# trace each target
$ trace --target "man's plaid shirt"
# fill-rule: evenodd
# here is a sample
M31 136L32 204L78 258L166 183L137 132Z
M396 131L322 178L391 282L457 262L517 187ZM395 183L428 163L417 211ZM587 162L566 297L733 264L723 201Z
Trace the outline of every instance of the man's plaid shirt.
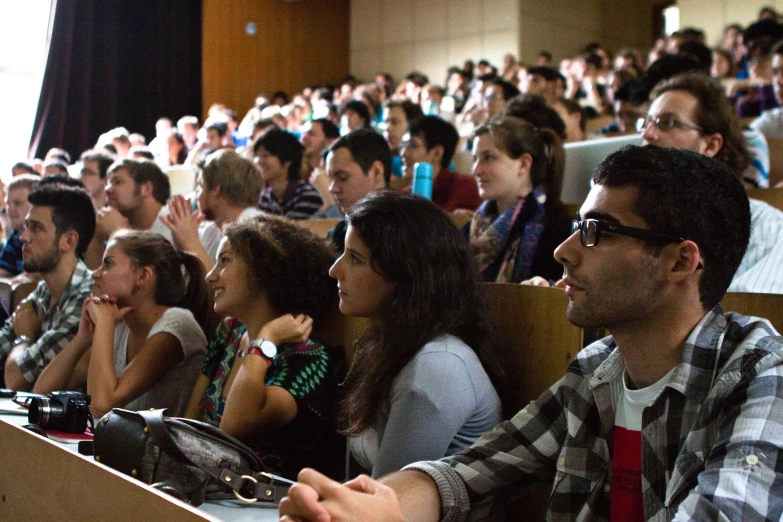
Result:
M781 520L783 513L783 340L767 321L724 312L718 305L691 331L671 380L649 408L644 409L642 427L642 488L645 520ZM413 464L407 468L427 472L435 481L440 491L443 521L474 520L498 510L530 484L553 483L547 519L556 520L609 520L610 508L613 428L625 365L610 336L583 349L560 381L510 420L500 424L464 452L438 461Z
M34 383L47 364L66 347L78 330L83 302L91 294L93 283L90 271L83 262L79 261L59 302L53 305L49 305L51 295L44 281L40 282L29 298L34 301L43 313L40 337L14 359L27 382ZM12 350L15 337L11 317L0 330L0 360L4 360Z

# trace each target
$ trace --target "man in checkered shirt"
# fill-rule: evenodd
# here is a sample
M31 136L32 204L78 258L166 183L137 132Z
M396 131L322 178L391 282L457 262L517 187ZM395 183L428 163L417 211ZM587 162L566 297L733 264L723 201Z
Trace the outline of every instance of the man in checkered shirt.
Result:
M3 363L5 387L17 390L30 390L43 369L68 343L77 332L84 299L91 294L92 280L90 272L81 260L95 230L95 212L86 190L49 184L31 192L28 199L32 205L21 237L25 272L40 272L42 281L29 297L19 305L0 331L0 359Z
M475 520L504 511L504 506L534 484L552 484L548 520L780 520L783 515L783 465L778 460L783 442L783 340L766 320L723 312L719 304L745 252L750 230L749 204L741 185L723 163L690 151L632 146L611 155L593 172L593 186L573 227L574 233L555 250L555 257L564 265L569 321L583 327L607 326L612 336L588 346L577 357L561 380L509 421L501 423L464 452L433 462L418 462L377 482L363 476L343 486L311 470L304 470L280 507L281 520Z

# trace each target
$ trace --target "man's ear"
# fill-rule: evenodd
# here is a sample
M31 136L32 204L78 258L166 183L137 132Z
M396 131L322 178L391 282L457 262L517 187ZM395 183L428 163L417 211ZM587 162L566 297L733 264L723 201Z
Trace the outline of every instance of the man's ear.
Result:
M372 163L368 172L368 176L372 179L373 184L376 189L380 189L385 188L384 166L382 162L377 160Z
M152 197L153 193L153 185L152 181L148 181L140 184L140 192L142 196L147 197Z
M60 237L59 242L59 248L61 252L74 251L78 244L79 237L78 233L74 230L68 230L63 233Z
M704 138L705 142L705 147L702 153L703 154L709 157L714 157L719 152L722 147L724 141L723 136L719 133L715 133L710 135L706 135Z
M676 244L665 247L671 257L671 261L667 267L669 275L669 279L674 282L679 282L699 272L703 267L704 262L702 258L700 250L697 244L689 239Z
M432 161L433 169L437 172L440 168L441 162L445 152L444 146L440 145L434 145L428 152L428 156Z

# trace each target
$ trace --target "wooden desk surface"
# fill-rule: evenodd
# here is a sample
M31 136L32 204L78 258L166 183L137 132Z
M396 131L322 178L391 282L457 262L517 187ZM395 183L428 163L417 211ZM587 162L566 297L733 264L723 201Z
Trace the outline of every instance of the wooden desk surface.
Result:
M77 453L75 444L60 444L46 439L20 427L27 419L22 416L0 415L0 438L2 450L0 461L0 521L29 520L76 521L109 520L116 522L127 520L164 521L174 520L186 522L231 520L275 521L279 518L275 507L229 501L211 502L195 508L129 477Z

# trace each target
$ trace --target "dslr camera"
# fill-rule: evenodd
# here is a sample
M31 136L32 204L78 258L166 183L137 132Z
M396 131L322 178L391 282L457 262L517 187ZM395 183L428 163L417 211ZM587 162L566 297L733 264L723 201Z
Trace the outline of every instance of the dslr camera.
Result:
M89 410L90 396L79 392L63 391L55 391L44 397L33 397L30 403L28 415L28 422L37 425L41 428L70 433L84 433L91 415Z

